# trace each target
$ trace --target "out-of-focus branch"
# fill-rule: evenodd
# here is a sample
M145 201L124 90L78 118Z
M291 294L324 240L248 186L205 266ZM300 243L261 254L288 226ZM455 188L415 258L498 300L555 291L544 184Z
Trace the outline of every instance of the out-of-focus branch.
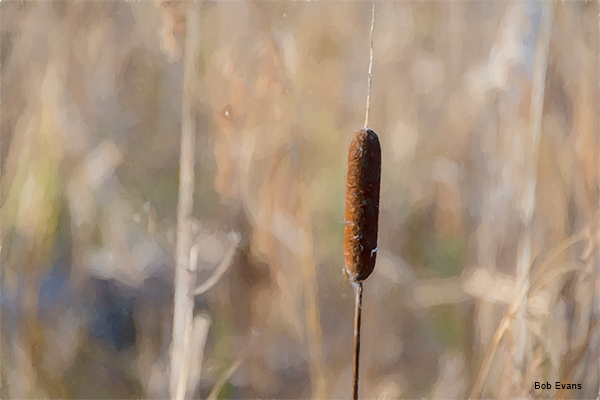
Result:
M234 231L232 235L231 245L220 264L213 273L205 282L191 290L190 295L195 296L205 293L207 291L215 285L229 269L233 264L234 259L238 249L241 238L240 234Z
M417 309L421 309L446 304L456 304L473 298L465 288L463 280L459 277L453 277L451 278L421 280L417 281L412 284L412 295L409 299L407 304L410 308Z
M196 77L198 69L196 65L200 51L199 40L199 34L200 12L198 3L190 3L186 20L186 40L183 64L182 127L180 158L179 195L177 218L176 266L175 281L173 335L171 349L171 362L169 391L171 399L185 399L190 363L190 343L192 338L193 322L193 298L189 296L193 282L193 277L189 270L190 251L192 243L191 227L189 220L193 207L195 151L195 101L194 88L198 87Z
M548 60L549 47L554 9L554 3L545 3L542 8L542 18L537 46L534 57L534 70L532 80L531 104L528 135L531 141L531 148L532 152L525 178L525 192L522 198L522 211L525 227L525 232L519 252L516 271L517 283L521 289L522 293L526 293L528 289L528 276L532 258L532 223L536 197L535 193L537 184L537 167L539 155L539 146L541 134L541 123L545 89L545 82Z
M189 369L187 387L187 393L193 393L201 378L202 366L204 355L204 351L206 342L212 321L210 314L204 312L194 317L193 321L192 336L191 334L189 357L190 362Z

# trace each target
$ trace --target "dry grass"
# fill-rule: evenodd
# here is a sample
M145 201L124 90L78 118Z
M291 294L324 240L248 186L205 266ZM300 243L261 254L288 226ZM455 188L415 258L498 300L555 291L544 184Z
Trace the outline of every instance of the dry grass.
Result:
M353 132L364 122L371 2L220 2L199 4L196 13L188 3L64 2L4 3L0 4L2 265L1 398L168 398L172 338L182 358L196 354L203 362L191 366L188 382L171 374L178 397L257 398L341 398L347 396L352 377L352 291L341 273L346 152ZM595 398L598 393L598 120L598 2L555 3L550 31L541 11L551 3L511 2L382 2L377 4L369 122L383 143L378 266L365 284L365 324L361 355L361 394L366 398L466 397L472 392L487 398ZM534 381L582 383L579 391L532 391ZM185 354L184 339L194 320L207 335L190 335L194 350ZM175 291L179 295L175 310L185 309L183 322L172 328ZM182 292L173 286L176 274L190 276ZM224 232L241 233L235 254ZM248 344L254 330L262 332L254 345Z

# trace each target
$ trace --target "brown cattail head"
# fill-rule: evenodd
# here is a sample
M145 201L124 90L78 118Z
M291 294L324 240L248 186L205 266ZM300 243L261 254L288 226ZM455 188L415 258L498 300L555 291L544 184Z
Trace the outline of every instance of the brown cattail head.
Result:
M378 225L381 167L381 150L378 137L375 132L369 129L361 129L354 134L349 150L347 178L344 241L345 269L350 279L355 282L359 282L367 278L373 271L376 260Z

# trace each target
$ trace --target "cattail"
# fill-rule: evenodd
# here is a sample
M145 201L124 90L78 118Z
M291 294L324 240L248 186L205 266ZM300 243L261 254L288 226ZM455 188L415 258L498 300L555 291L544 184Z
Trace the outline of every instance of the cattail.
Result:
M347 180L344 243L345 266L349 279L355 282L360 282L366 279L373 271L376 260L381 170L381 149L378 137L375 132L370 129L362 128L355 133L349 148Z
M376 260L379 206L381 167L381 150L379 140L375 132L370 129L364 128L357 131L354 135L350 145L348 160L346 199L344 252L346 272L351 281L356 283L354 362L353 375L353 399L358 400L359 361L360 347L360 334L363 281L372 273Z
M359 385L360 328L361 324L363 281L374 271L377 249L377 244L381 167L381 149L378 137L375 132L368 128L372 76L373 54L373 37L375 18L375 1L373 1L372 10L369 73L365 119L365 128L358 130L354 135L350 145L348 160L344 241L345 270L348 277L356 286L355 306L354 339L353 383L352 398L358 400Z

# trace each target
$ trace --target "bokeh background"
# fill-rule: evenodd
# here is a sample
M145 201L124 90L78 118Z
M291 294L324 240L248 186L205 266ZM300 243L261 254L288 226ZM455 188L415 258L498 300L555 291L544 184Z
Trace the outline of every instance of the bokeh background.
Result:
M372 2L203 2L17 1L1 3L1 145L2 169L1 398L168 398L172 329L183 75L190 74L196 137L192 251L198 271L190 276L199 285L214 275L213 285L194 299L195 328L188 395L199 398L347 398L351 391L354 298L351 284L344 278L342 249L347 149L353 132L364 124ZM598 204L599 2L551 2L378 1L375 14L372 102L369 126L378 133L383 148L383 164L378 257L375 272L365 283L360 389L362 398L466 398L480 378L483 398L596 398L598 394ZM582 383L582 390L533 390L534 381ZM511 315L500 341L493 338L503 315ZM186 66L185 48L195 52ZM486 357L492 361L482 379Z

